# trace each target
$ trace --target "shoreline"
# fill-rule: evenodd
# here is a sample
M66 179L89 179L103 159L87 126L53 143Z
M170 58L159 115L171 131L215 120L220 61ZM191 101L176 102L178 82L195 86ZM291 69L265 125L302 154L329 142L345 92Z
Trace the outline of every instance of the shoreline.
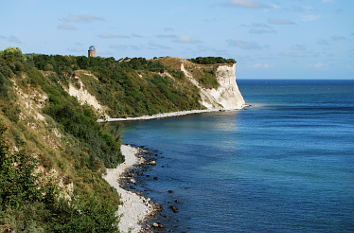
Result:
M141 165L146 164L146 160L144 156L139 156L144 150L141 148L122 144L121 149L122 153L125 158L125 162L117 166L116 168L106 169L107 174L102 177L110 184L110 185L116 189L118 194L119 194L121 203L116 214L119 218L118 228L120 232L125 233L131 232L132 233L138 233L145 229L144 224L150 217L155 215L157 210L159 212L158 204L153 203L150 198L124 188L123 180L129 178L128 172L131 168L138 167ZM158 119L172 117L184 116L194 114L231 111L235 111L244 109L251 105L244 105L239 109L219 109L197 110L163 113L154 115L135 117L100 119L96 122L134 121ZM154 227L158 228L164 225L160 225ZM134 181L130 180L130 182L135 183L135 178Z
M181 111L175 112L163 113L152 115L147 115L136 117L115 118L102 119L98 119L97 122L101 123L108 122L130 121L135 121L148 120L165 118L183 116L195 114L206 113L218 112L229 111L234 111L241 110L249 106L250 105L244 105L239 108L235 109L215 109L197 110Z
M120 220L118 225L120 232L125 233L131 232L136 233L140 232L142 228L141 224L145 221L147 217L152 215L155 209L153 204L150 199L140 195L134 192L124 189L121 184L119 180L126 178L124 176L128 170L136 165L143 164L146 160L142 157L138 157L139 152L140 154L140 149L127 145L121 145L121 149L122 153L125 157L125 162L119 165L115 168L107 169L107 174L103 177L110 185L116 189L120 197L121 203L117 212L116 211L116 215L119 216Z

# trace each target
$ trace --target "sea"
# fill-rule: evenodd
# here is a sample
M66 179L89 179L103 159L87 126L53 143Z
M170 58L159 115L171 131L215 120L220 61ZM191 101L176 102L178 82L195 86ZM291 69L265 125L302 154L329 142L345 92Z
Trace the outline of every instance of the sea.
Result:
M252 106L244 110L237 111L209 113L173 118L125 123L122 134L122 143L143 146L152 153L157 155L157 164L146 172L150 177L143 176L138 179L137 190L162 205L163 209L154 221L160 221L166 228L162 231L185 232L354 232L354 80L239 80L238 84L246 102ZM175 206L179 211L175 214L169 206Z

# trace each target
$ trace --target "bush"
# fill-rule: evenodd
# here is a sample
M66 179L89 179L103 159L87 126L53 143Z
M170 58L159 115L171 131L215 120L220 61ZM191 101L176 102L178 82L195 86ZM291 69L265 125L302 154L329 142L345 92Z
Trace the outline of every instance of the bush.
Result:
M210 74L211 73L206 73L205 75L200 78L200 80L199 80L202 85L207 88L216 88L220 85L219 84L215 76Z
M189 59L189 61L190 61L197 64L218 64L222 63L229 64L234 64L237 62L233 59L227 59L220 57L198 57L194 59Z
M19 121L19 113L20 111L17 103L16 102L16 97L12 87L12 83L9 79L17 73L19 73L23 70L24 66L21 62L23 62L23 57L21 51L14 48L10 48L0 53L0 108L3 113L11 120L15 122Z
M35 201L40 200L42 196L40 191L37 187L36 182L37 177L33 173L36 166L36 161L32 158L27 155L22 151L14 154L9 154L7 145L5 143L2 135L5 131L4 127L0 125L0 165L1 163L0 172L0 205L3 209L8 204L12 206L19 207L23 201Z

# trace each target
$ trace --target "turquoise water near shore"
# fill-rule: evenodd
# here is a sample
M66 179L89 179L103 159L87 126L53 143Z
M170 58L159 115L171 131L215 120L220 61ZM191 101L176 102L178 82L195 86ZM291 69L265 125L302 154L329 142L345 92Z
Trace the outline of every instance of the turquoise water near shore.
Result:
M123 132L123 143L147 146L151 150L159 151L157 166L146 172L151 176L138 179L141 190L164 207L159 220L170 229L189 232L354 232L354 80L240 80L238 84L246 102L254 105L251 109L234 112L220 112L157 120L126 123ZM168 205L176 205L180 211L176 214L169 210ZM151 178L158 177L158 182ZM166 191L173 190L173 194Z

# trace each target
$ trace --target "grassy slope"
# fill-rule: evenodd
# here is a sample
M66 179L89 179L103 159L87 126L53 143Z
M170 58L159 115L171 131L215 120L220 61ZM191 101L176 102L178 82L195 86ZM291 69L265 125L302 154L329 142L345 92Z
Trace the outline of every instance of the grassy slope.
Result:
M73 98L68 95L58 83L63 77L57 76L44 77L18 50L6 50L0 54L0 107L0 124L7 129L4 133L4 142L9 148L9 152L1 155L1 159L12 158L20 150L26 155L32 158L37 158L36 172L40 173L37 179L31 178L40 189L49 184L54 185L56 191L34 199L16 187L29 186L20 180L14 180L14 176L8 177L6 172L0 176L0 182L11 183L15 185L8 188L4 184L0 188L0 229L10 229L17 232L24 231L50 232L54 230L58 232L86 232L100 227L104 231L116 231L111 221L116 221L114 216L119 200L117 193L100 177L106 166L112 167L124 160L119 150L120 140L116 138L106 129L95 122L97 117L88 106L82 106ZM23 195L14 203L10 203L6 200L13 195ZM56 201L53 205L48 202L48 196L52 194L56 196ZM59 200L66 195L66 199ZM96 144L91 144L97 140ZM0 170L4 169L3 165Z
M229 66L234 64L236 62L232 59L215 58L211 57L203 58L200 57L195 59L185 60L177 58L169 57L165 57L158 60L166 67L173 70L180 70L181 65L183 64L186 70L190 72L195 80L198 81L199 85L202 87L210 89L220 87L216 77L216 72L217 68L221 65L225 65Z

